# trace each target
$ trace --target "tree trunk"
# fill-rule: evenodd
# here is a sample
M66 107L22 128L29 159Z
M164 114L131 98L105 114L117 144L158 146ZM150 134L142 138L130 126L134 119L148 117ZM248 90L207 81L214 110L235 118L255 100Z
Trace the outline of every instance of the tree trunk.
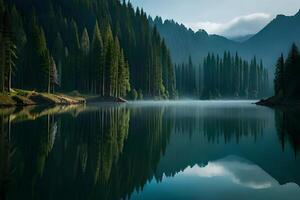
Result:
M7 87L8 92L10 92L11 86L11 82L12 72L12 68L11 64L9 64L8 73L8 89Z
M51 93L51 65L49 57L48 59L48 64L47 62L48 66L48 83L47 92L50 93Z

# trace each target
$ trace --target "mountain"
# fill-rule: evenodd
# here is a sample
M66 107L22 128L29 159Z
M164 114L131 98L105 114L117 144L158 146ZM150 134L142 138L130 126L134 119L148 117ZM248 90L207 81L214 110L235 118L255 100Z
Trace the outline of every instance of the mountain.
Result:
M293 16L289 16L279 15L274 19L265 27L259 32L247 41L243 43L242 49L241 49L243 53L247 55L251 54L255 54L264 59L265 63L274 64L276 60L280 55L282 53L288 52L294 42L295 43L300 44L300 9L297 14Z
M300 44L300 10L295 16L289 16L279 15L274 19L259 32L251 37L247 38L233 38L229 39L216 35L208 35L203 29L195 32L190 29L171 20L162 21L161 18L150 19L150 24L155 25L169 48L174 62L179 63L188 61L188 55L191 55L194 62L199 62L210 52L221 54L226 50L230 51L234 54L237 50L241 56L247 59L251 59L255 55L258 59L262 59L265 65L271 69L272 69L279 55L284 52L288 52L288 50L291 46L293 42Z
M229 37L227 38L233 41L240 42L245 42L246 41L255 35L256 34L250 34L246 35L233 37Z
M162 19L158 17L154 18L156 19L149 18L150 23L152 26L156 26L160 34L164 39L171 52L172 60L177 63L187 62L190 54L194 62L198 63L208 52L214 52L219 54L223 54L225 50L232 49L236 48L239 44L238 43L221 36L215 35L210 35L204 30L200 30L196 32L192 30L187 28L183 25L179 24L172 20L168 20L162 21Z

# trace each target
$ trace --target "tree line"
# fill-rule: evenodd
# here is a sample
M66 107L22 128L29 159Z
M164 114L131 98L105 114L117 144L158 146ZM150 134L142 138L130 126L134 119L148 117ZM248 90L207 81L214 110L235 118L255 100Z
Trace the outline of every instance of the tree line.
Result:
M175 65L176 83L176 85L178 92L179 97L190 97L197 96L198 92L197 93L198 85L196 79L196 68L193 64L191 57L190 55L189 58L187 65L186 63L182 63L181 65Z
M38 0L31 0L30 3L22 0L14 0L6 1L0 0L1 33L0 37L1 41L1 92L9 92L9 87L51 92L55 89L62 92L77 90L84 93L90 93L104 96L127 97L129 92L135 96L137 92L139 97L149 97L170 98L176 96L174 72L170 54L164 42L159 35L155 27L151 27L148 22L146 13L138 8L134 9L130 2L114 0L46 0L42 2Z
M283 54L278 58L275 71L274 88L275 96L280 98L282 97L288 99L298 99L300 96L300 82L299 78L300 72L300 56L298 48L295 43L293 44L288 55L286 59L284 58Z
M210 53L204 58L203 63L198 67L194 66L190 57L188 64L176 65L176 79L179 96L185 96L189 94L195 97L206 98L233 98L231 97L240 98L259 98L267 95L269 91L269 84L268 71L264 67L262 61L258 62L255 57L249 62L243 59L237 53L233 57L230 52L224 52L223 57L217 54ZM185 84L189 85L187 88Z

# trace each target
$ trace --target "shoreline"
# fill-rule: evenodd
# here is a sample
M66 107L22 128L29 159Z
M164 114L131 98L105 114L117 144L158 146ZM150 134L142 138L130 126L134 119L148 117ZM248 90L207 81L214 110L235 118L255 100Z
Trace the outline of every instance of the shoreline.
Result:
M119 97L111 97L91 96L87 96L79 94L73 94L58 93L50 94L48 93L31 91L18 89L12 89L10 93L0 94L0 108L16 107L37 106L51 106L55 105L59 106L68 105L77 105L91 103L100 103L104 102L113 103L125 103L128 101Z
M43 93L32 91L22 90L16 89L12 89L10 93L4 94L0 94L0 107L14 107L35 106L40 106L61 105L73 105L84 104L86 103L86 99L82 97L76 96L72 96L64 94L59 93L53 94Z
M285 108L289 107L291 108L295 108L299 109L300 107L300 100L290 100L284 99L280 97L273 96L266 99L263 99L255 103L256 105L269 107L274 108Z

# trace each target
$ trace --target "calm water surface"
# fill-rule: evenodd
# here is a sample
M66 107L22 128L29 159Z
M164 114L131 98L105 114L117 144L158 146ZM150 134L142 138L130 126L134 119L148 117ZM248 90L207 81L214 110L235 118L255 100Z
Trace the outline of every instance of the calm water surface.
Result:
M30 107L22 109L0 109L0 198L9 200L30 199L56 200L61 199L88 199L107 200L130 199L165 199L271 199L300 200L300 158L299 154L300 138L300 112L293 110L277 110L253 105L251 101L185 101L169 102L147 102L129 103L121 105L99 104L84 106L52 107L53 108Z

